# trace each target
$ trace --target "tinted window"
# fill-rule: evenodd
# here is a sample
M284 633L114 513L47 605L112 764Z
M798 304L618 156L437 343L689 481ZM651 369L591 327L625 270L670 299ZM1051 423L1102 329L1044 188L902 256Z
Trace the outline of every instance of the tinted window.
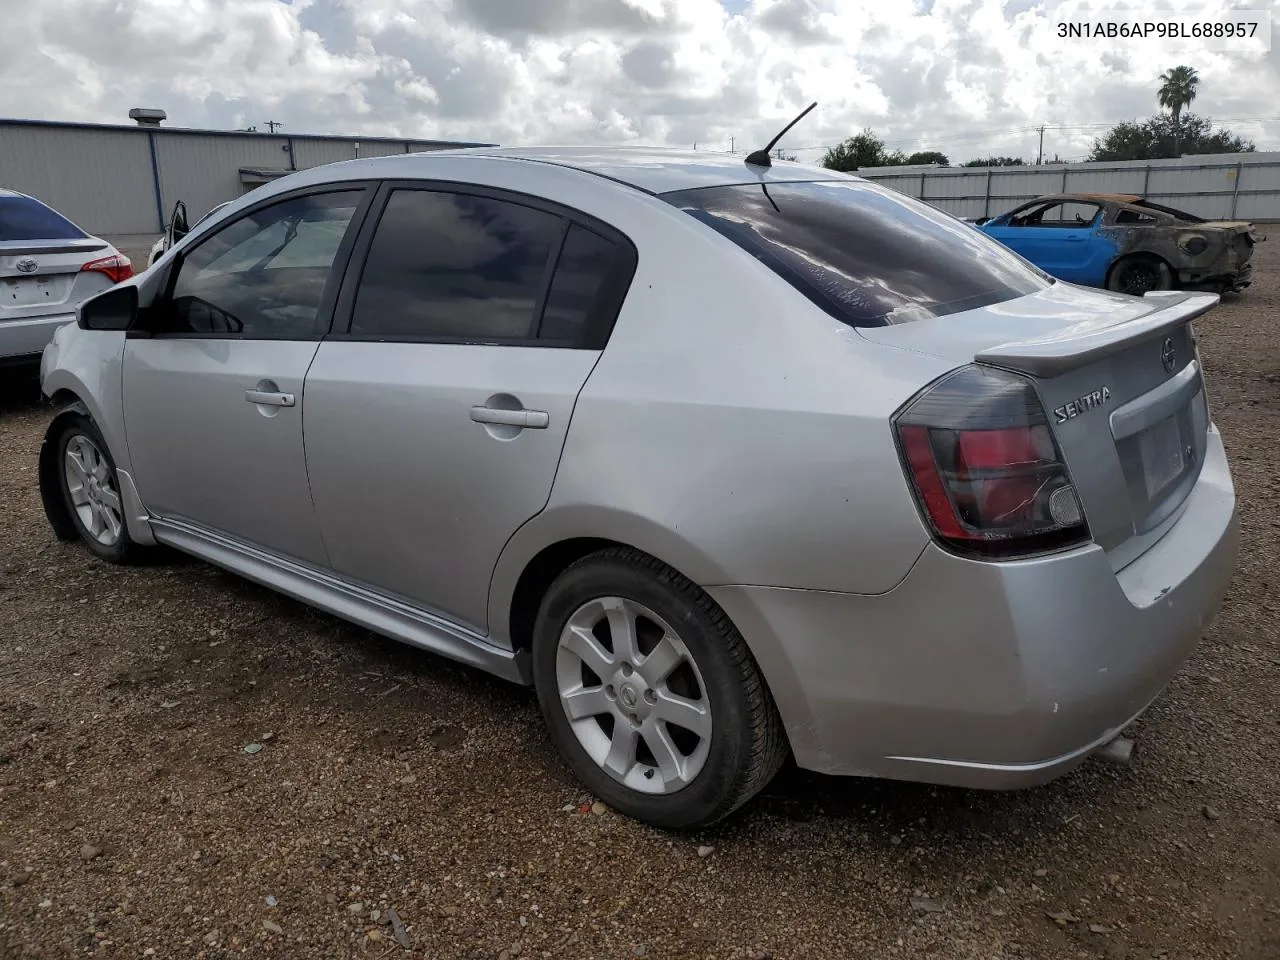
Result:
M84 239L86 234L65 218L40 202L26 196L0 196L0 241L47 239Z
M422 190L394 190L374 234L357 293L351 326L351 335L387 339L454 339L486 341L532 338L550 259L560 243L565 221L558 216L518 204L486 197Z
M295 198L258 210L236 221L201 243L183 258L174 288L167 332L213 334L304 340L318 334L319 308L336 254L361 198L362 191L354 190Z
M1052 281L1045 274L975 228L928 205L880 186L860 181L828 181L705 188L669 194L665 198L743 247L833 316L855 326L876 326L948 314L1009 300L1041 289Z
M576 224L571 226L558 259L554 276L547 298L539 331L539 339L577 342L581 340L585 325L600 296L602 285L614 264L618 251L616 244Z

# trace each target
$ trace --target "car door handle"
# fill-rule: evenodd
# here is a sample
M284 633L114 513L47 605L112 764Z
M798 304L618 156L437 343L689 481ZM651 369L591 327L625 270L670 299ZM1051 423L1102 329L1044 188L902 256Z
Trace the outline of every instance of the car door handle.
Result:
M262 405L282 407L293 407L296 403L295 395L291 393L250 389L245 392L245 400L258 406Z
M539 410L495 408L483 405L473 405L470 410L470 419L475 422L485 424L505 425L531 429L546 429L549 425L549 412Z

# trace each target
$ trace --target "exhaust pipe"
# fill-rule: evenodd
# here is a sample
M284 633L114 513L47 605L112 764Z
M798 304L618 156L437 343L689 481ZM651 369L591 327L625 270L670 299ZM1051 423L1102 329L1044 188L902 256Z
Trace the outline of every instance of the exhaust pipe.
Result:
M1093 755L1100 759L1123 765L1128 764L1131 758L1134 746L1134 741L1122 735L1117 735L1097 750Z

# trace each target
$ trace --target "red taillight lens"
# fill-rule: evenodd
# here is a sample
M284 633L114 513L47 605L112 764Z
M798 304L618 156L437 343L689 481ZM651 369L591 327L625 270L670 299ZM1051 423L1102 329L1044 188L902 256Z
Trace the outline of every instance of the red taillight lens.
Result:
M1003 371L969 365L928 388L895 418L895 427L909 476L922 510L937 539L961 552L984 556L1013 557L1076 545L1090 538L1077 496L1036 392L1029 381Z
M81 272L99 272L107 276L114 283L118 283L133 276L133 269L130 259L122 254L117 253L110 256L91 261L82 266Z

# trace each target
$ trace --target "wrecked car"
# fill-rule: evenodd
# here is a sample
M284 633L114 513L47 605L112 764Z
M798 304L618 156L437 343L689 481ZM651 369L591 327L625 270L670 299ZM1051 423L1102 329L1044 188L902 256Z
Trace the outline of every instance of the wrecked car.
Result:
M977 227L1060 280L1141 296L1149 291L1188 287L1210 288L1221 292L1238 291L1250 285L1252 247L1263 239L1248 221L1211 221L1132 195L1105 194L1065 194L1038 198L997 217L976 221Z

